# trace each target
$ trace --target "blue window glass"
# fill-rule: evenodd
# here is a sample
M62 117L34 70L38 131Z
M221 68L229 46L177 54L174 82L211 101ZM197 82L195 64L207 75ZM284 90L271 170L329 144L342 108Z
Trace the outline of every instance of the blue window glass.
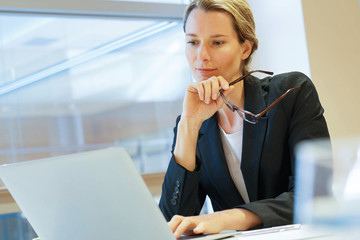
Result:
M126 18L122 17L58 16L53 15L0 13L0 164L25 161L102 148L117 145L123 146L128 150L140 172L145 173L165 171L169 160L175 120L180 113L185 89L191 78L184 54L184 39L181 22L177 20L169 19ZM21 213L5 214L0 213L0 239L32 239L36 234ZM4 186L0 181L0 188Z

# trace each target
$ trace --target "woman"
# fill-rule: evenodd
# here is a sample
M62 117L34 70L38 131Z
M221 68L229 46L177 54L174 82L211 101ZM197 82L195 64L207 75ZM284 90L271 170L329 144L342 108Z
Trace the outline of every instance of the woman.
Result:
M294 166L294 146L302 140L314 138L329 138L327 127L316 91L310 80L303 74L295 72L259 79L249 74L248 64L252 54L257 48L258 43L255 34L255 25L251 11L245 0L196 0L187 7L184 20L184 29L186 36L186 56L196 82L188 85L181 116L177 120L171 160L164 180L162 195L159 205L177 239L183 234L216 233L227 229L244 230L257 227L267 227L292 223L293 214ZM202 207L207 194L216 213L198 216Z

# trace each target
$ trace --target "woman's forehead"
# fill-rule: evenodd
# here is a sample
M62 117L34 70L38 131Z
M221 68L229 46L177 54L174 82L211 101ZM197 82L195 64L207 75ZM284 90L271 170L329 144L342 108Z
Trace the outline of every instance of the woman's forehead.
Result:
M236 34L233 28L233 20L230 14L226 12L222 11L205 11L201 9L195 9L189 14L185 28L186 34L191 34L196 35L204 33L215 36L216 35L223 35L232 36Z

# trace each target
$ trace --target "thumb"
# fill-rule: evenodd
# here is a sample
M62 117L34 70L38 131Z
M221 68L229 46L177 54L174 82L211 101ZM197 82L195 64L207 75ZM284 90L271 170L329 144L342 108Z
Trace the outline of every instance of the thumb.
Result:
M234 86L230 86L228 89L223 91L223 95L226 97L231 93L234 88Z
M204 233L205 229L205 227L204 223L199 223L196 228L193 229L193 231L195 234L199 234Z

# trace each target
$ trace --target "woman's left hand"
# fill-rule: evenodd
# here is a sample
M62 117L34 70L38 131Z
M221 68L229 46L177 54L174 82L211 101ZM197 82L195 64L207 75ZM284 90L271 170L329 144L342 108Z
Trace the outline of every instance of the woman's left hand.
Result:
M202 234L202 233L209 234L215 234L220 232L224 230L245 230L258 225L261 224L261 220L259 216L245 209L229 209L231 210L226 210L204 215L186 217L178 215L173 216L173 217L168 224L174 235L178 239L183 234L187 235Z
M214 214L206 214L208 215L203 215L187 217L182 216L178 215L175 215L168 224L170 228L173 232L175 237L178 239L182 234L189 235L199 234L204 233L213 234L221 232L223 229L221 217L217 216Z

